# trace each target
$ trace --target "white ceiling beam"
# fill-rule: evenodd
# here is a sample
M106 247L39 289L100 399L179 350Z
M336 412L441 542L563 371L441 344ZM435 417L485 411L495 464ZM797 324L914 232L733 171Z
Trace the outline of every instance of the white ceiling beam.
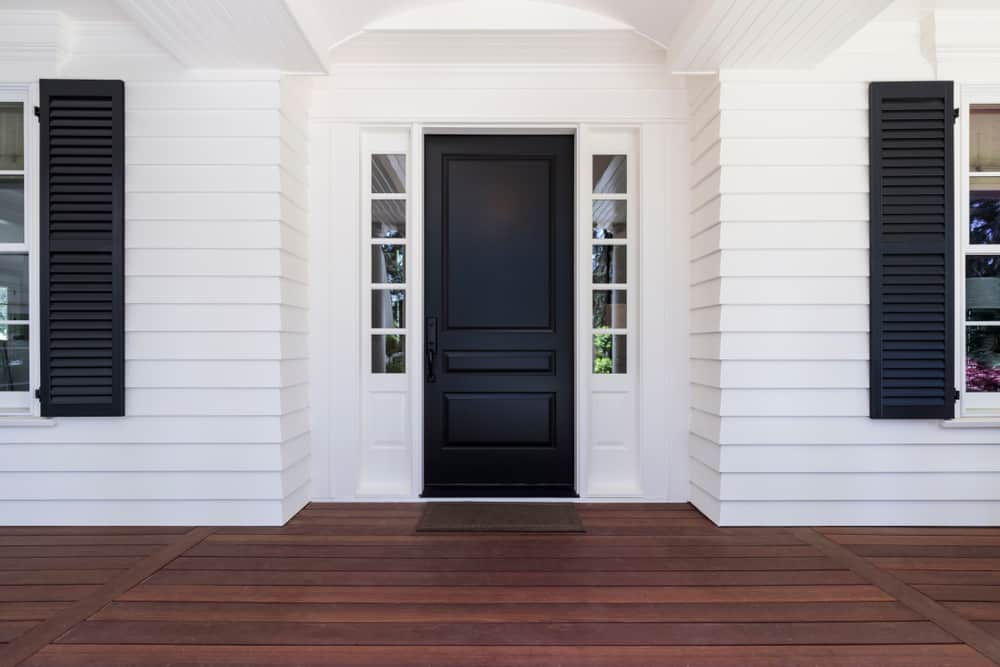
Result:
M323 62L313 49L283 0L118 0L118 4L131 18L165 49L184 65L194 68L223 69L272 69L290 72L319 73L325 71Z
M715 72L725 68L743 69L758 68L807 68L816 65L838 48L879 13L891 4L892 0L705 0L696 4L681 22L670 45L670 66L675 73L698 73Z

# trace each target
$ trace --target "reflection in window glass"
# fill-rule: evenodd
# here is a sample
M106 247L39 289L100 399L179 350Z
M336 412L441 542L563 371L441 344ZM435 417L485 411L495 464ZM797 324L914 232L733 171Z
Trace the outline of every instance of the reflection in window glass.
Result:
M24 131L23 108L22 104L18 102L14 103L5 102L0 104L0 171L20 171L24 169Z
M1000 320L1000 256L994 255L966 255L966 319L970 321L995 321Z
M1000 178L980 177L972 177L970 184L971 189L969 201L970 207L970 244L1000 244Z
M966 349L967 353L966 368L966 391L971 392L1000 392L1000 327L986 326L967 326L966 331Z
M595 290L592 297L593 307L593 327L599 329L607 328L618 329L623 329L627 327L626 297L627 293L625 290Z
M593 373L598 374L623 374L627 372L626 365L626 336L615 334L593 334Z
M405 282L405 246L397 245L382 244L372 246L372 283L400 284Z
M28 256L24 254L0 254L0 321L27 321L29 317L28 306L29 302L28 283Z
M405 291L399 290L372 290L372 327L378 329L398 329L405 328Z
M405 193L406 167L406 156L402 154L377 154L372 156L372 175L371 192L375 194L396 193Z
M0 323L0 392L25 392L29 390L29 333L27 325L14 325Z
M970 170L974 172L981 171L1000 171L1000 105L993 104L989 105L973 105L970 110L969 152L970 156Z
M24 243L24 182L22 176L0 176L0 243Z
M399 334L378 334L372 336L372 373L389 373L396 374L405 372L405 335Z
M626 217L627 203L622 200L594 200L592 203L593 239L626 239Z
M593 245L592 250L592 267L593 283L598 284L623 284L627 281L626 247L622 245Z
M593 193L598 194L625 194L627 190L627 161L625 155L593 155Z
M405 238L406 224L406 200L375 200L371 201L372 233L372 238Z

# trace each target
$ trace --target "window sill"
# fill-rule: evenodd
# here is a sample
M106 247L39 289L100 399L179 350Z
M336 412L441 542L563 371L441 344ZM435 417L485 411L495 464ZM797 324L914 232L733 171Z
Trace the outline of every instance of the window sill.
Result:
M1000 428L1000 416L995 417L962 417L950 420L940 421L941 428L949 429Z
M13 416L0 416L0 428L9 427L53 427L57 425L57 421L49 418L15 415Z

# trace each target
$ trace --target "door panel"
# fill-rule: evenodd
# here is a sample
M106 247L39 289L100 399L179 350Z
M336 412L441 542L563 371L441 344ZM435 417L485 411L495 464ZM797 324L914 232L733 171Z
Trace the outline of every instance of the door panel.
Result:
M573 138L569 136L428 136L425 147L425 301L426 319L424 496L565 496L574 495L573 348Z

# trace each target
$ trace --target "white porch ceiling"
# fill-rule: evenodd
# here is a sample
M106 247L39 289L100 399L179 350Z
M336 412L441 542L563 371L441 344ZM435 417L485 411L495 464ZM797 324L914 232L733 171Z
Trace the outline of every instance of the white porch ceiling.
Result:
M275 69L292 72L322 72L325 66L305 37L296 20L283 0L118 0L118 4L146 32L183 64L193 67L220 69Z
M510 46L511 62L525 62L525 54L514 53L519 40L539 43L536 53L544 52L540 41L525 35L561 34L562 42L579 35L578 53L590 42L610 54L624 50L637 53L640 61L654 60L652 49L663 49L674 72L710 72L725 68L802 68L817 64L891 4L891 11L918 12L953 4L981 8L997 0L779 0L0 0L0 9L58 11L78 21L133 21L182 64L196 68L233 69L277 69L290 72L323 72L330 62L339 60L331 51L363 35L346 59L353 60L381 44L397 43L408 32L418 44L434 33L464 34L466 40L492 33L495 44L507 33L514 37ZM632 45L624 35L634 35Z

